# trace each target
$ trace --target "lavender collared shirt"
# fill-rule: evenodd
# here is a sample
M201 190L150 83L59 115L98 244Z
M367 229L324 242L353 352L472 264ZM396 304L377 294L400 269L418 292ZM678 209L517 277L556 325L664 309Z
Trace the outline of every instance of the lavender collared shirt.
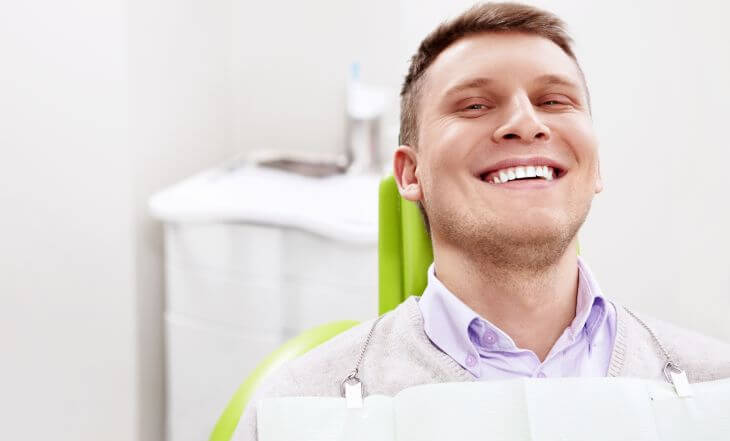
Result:
M571 324L564 330L542 363L533 351L517 347L509 335L476 313L445 287L435 275L434 264L429 267L427 287L418 303L423 316L425 332L433 343L480 380L503 379L521 377L586 377L606 376L616 334L616 308L601 295L600 288L585 263L578 257L579 280L576 302L576 314Z

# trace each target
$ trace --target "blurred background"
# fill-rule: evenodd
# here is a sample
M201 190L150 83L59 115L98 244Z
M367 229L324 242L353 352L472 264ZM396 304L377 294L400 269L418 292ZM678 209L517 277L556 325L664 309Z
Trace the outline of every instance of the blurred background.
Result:
M376 186L398 141L398 89L417 44L436 24L473 4L469 1L404 0L273 2L230 0L71 0L63 2L30 0L0 5L0 439L185 441L205 439L227 400L259 359L285 339L311 325L335 319L373 317L376 313ZM664 319L730 342L730 230L728 108L730 101L730 7L721 2L597 1L529 1L553 11L569 23L592 95L595 126L599 134L605 189L597 198L581 237L582 251L608 296ZM314 179L278 169L251 167L260 158L286 165L293 156L308 163L310 173L329 175ZM362 169L338 175L352 145L366 148L353 156Z

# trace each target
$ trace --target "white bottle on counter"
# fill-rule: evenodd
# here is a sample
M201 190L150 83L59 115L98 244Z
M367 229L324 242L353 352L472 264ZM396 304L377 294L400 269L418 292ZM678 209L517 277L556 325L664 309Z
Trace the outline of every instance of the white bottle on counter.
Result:
M360 173L377 172L381 169L379 154L380 120L384 110L386 101L386 94L383 89L362 83L360 79L360 67L358 63L353 63L347 89L347 106L348 126L347 131L348 137L347 141L348 145L347 154L350 164L348 168L348 173Z

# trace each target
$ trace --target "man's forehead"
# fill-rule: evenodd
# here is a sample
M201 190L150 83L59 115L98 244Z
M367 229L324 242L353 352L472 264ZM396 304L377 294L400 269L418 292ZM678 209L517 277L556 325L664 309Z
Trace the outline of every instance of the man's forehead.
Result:
M535 82L570 85L580 87L583 81L577 63L558 46L547 38L521 33L483 33L462 38L443 50L427 70L423 78L423 91L427 94L441 96L455 88L473 86L486 86L506 80L520 79Z

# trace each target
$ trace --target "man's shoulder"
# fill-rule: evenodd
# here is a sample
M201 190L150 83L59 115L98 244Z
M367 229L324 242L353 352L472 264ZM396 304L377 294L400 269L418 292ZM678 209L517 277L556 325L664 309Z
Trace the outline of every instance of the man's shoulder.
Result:
M250 400L236 431L236 440L254 440L256 428L256 405L261 399L290 396L340 396L342 382L355 368L369 333L373 330L372 338L365 353L358 373L366 393L392 395L413 384L438 381L438 368L429 363L427 359L439 353L437 349L431 346L423 332L422 319L415 298L409 298L394 310L383 315L374 327L376 319L371 319L337 335L323 344L288 362L274 372L262 382Z
M376 319L372 319L361 323L339 334L304 354L288 362L278 371L273 374L269 380L269 388L275 388L271 392L278 396L328 396L337 395L339 388L339 383L353 370L360 351ZM393 314L389 313L381 319L379 324L387 325L394 319Z
M656 320L657 331L662 337L662 342L668 351L679 366L686 370L693 381L709 381L722 378L730 378L730 344L717 339L664 321Z
M652 331L658 340L665 349L673 362L686 371L691 382L710 381L723 378L730 378L730 343L700 333L645 314L636 314L646 325L648 329L644 328L638 320L628 314L623 314L627 323L627 347L629 352L627 356L627 368L630 363L629 356L633 359L643 359L647 365L660 375L663 365L666 361L666 357L651 334ZM658 361L652 362L648 361L649 358Z
M368 320L338 335L299 357L288 362L267 381L266 389L276 396L339 396L342 381L354 370L362 353L362 360L358 374L370 393L393 395L401 389L401 383L407 383L409 377L419 378L433 372L437 375L442 367L444 354L430 343L423 329L423 320L415 297L411 297L399 305L396 309L385 314L379 319ZM372 330L372 336L365 350L365 344ZM408 370L401 377L394 375ZM382 375L384 371L391 375Z
M292 396L335 396L337 379L340 375L344 380L346 365L354 363L357 346L364 340L374 321L370 320L359 324L343 332L299 357L290 360L270 374L258 384L253 394L249 399L233 436L234 441L253 441L257 439L256 414L257 403L263 399L270 398Z

